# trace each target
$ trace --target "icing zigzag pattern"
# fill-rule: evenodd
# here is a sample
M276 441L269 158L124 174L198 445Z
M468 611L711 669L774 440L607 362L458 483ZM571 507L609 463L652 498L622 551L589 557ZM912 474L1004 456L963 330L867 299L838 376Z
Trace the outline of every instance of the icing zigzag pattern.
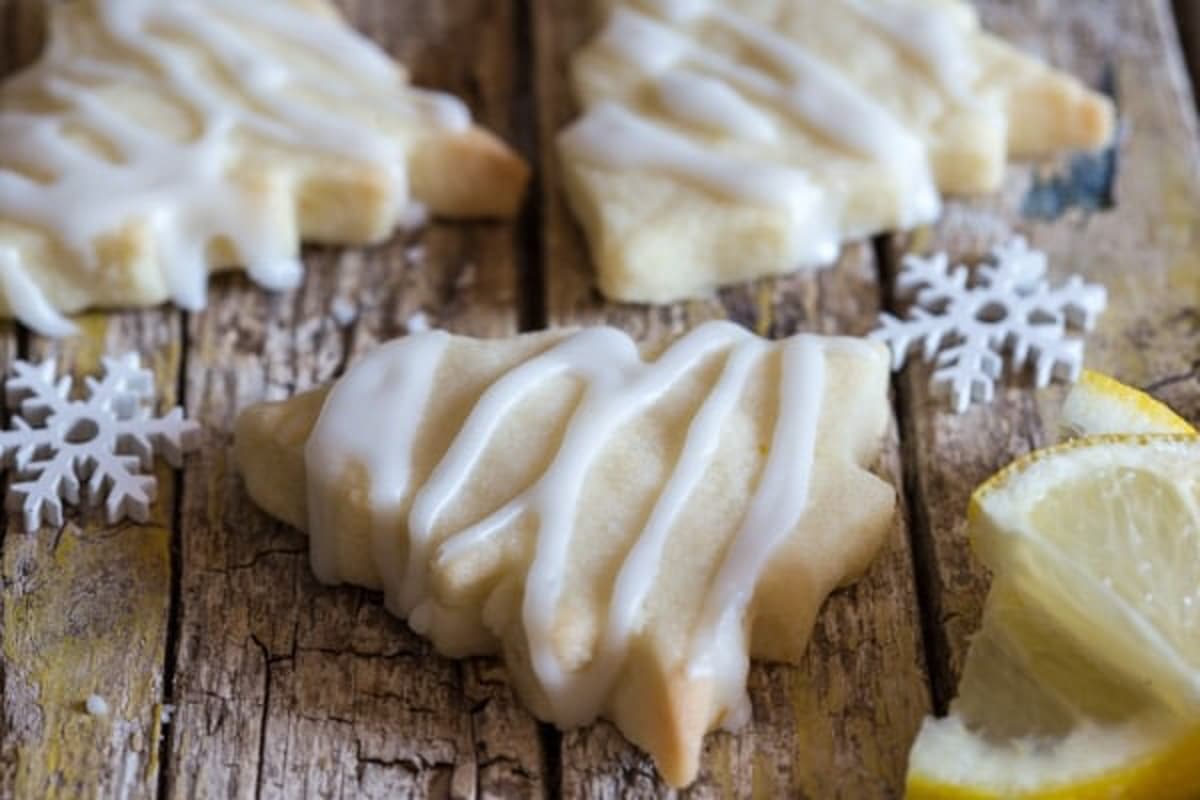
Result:
M371 42L348 28L324 0L74 0L52 4L49 43L40 61L0 87L0 312L47 334L66 334L73 329L61 314L90 306L149 305L169 299L190 310L204 306L209 271L242 264L259 284L276 290L294 286L301 279L300 239L359 244L383 239L401 222L418 220L426 206L448 214L507 214L515 210L525 179L525 167L501 143L472 126L469 112L458 99L409 87L405 73Z
M705 731L745 720L748 658L799 659L818 609L828 592L860 571L877 548L892 512L893 489L866 469L877 455L887 418L887 358L881 347L863 341L802 335L772 344L728 323L708 323L656 353L643 353L624 333L611 328L559 331L485 343L432 332L392 342L368 355L327 392L248 410L237 428L238 461L252 495L267 510L308 530L315 573L329 583L348 581L383 590L387 606L449 655L502 652L517 690L539 716L567 728L605 716L653 756L673 784L693 780Z
M659 303L704 293L721 284L831 263L843 241L930 222L940 214L940 192L982 192L997 189L1008 156L1044 155L1068 147L1100 147L1111 138L1113 110L1107 100L981 31L971 8L959 0L813 0L781 3L750 0L627 0L614 3L602 32L574 57L572 78L586 113L559 136L569 198L591 242L601 291L615 299Z

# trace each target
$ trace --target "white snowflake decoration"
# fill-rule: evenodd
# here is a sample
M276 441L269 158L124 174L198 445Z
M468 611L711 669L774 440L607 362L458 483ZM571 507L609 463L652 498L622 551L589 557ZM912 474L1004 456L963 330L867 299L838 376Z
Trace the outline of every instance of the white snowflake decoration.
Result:
M926 361L937 360L932 384L950 390L955 411L961 414L973 401L991 402L995 383L1003 371L1003 353L1008 350L1014 370L1033 362L1037 387L1045 387L1053 377L1076 381L1082 364L1084 342L1068 335L1068 326L1089 330L1108 302L1105 287L1086 283L1076 274L1059 288L1051 288L1045 278L1047 260L1044 253L1029 248L1024 238L1018 237L993 249L992 264L979 266L971 283L966 266L951 268L945 252L926 257L906 256L895 285L898 296L916 293L915 304L906 321L886 313L881 315L881 327L870 335L890 345L894 370L902 369L910 351L919 346Z
M183 453L198 446L200 430L177 406L164 417L154 417L149 406L154 398L153 375L141 367L137 353L103 360L103 378L86 378L86 400L71 400L72 377L56 378L56 361L50 360L36 365L18 360L5 386L9 407L14 410L12 430L0 431L0 455L15 474L8 495L9 510L21 512L27 532L37 529L43 522L55 527L63 525L63 500L78 506L82 497L90 505L98 505L103 499L109 524L127 517L146 522L156 489L155 477L144 472L151 466L156 449L176 468L181 464Z

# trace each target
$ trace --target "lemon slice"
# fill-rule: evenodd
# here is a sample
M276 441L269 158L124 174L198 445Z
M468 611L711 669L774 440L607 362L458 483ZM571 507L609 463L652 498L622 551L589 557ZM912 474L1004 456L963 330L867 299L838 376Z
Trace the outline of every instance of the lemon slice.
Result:
M1197 540L1197 509L1200 505L1200 438L1177 437L1106 437L1086 439L1026 457L979 488L971 505L972 535L977 547L998 574L985 605L983 624L968 653L956 701L948 718L925 721L909 757L908 797L971 800L990 798L1189 798L1200 796L1200 716L1196 711L1196 615L1200 544ZM1083 434L1129 430L1187 434L1194 429L1159 402L1100 374L1090 372L1071 393L1062 417L1070 431Z
M1065 433L1072 436L1118 433L1177 433L1181 434L1196 433L1194 428L1164 404L1147 394L1124 384L1104 374L1085 369L1080 378L1067 395L1062 411L1062 422Z
M1008 798L1059 800L1070 798L1155 798L1193 798L1200 783L1200 724L1192 724L1157 705L1141 688L1088 661L1059 625L1022 604L1019 592L999 578L988 597L983 624L968 653L958 697L946 718L926 720L910 754L907 795L912 800L978 800Z
M1133 681L1144 682L1163 702L1183 712L1200 712L1200 438L1193 436L1106 436L1085 438L1026 456L977 489L968 514L975 551L991 569L1006 576L1043 613L1052 616L1068 631L1086 632L1088 651Z

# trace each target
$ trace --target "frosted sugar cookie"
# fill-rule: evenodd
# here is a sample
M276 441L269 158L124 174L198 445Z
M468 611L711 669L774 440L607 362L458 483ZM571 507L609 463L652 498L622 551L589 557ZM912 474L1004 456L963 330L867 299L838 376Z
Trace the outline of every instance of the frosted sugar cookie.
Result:
M801 335L771 343L731 324L714 321L664 346L639 348L624 332L602 327L482 342L432 331L385 344L363 358L332 386L280 403L255 406L242 413L236 431L236 458L251 495L265 510L309 533L313 571L326 583L350 582L383 591L387 606L449 656L500 652L520 695L538 716L567 728L604 716L654 757L666 779L679 786L695 778L704 732L745 720L748 659L799 660L819 607L831 590L861 573L880 544L893 510L894 489L871 472L888 419L888 358L881 346L862 340Z
M76 0L51 4L49 44L39 61L0 86L0 316L13 316L42 333L67 334L72 328L62 314L93 306L141 306L172 300L188 310L203 307L209 272L240 265L261 285L274 289L293 287L301 278L300 240L363 245L386 238L398 224L422 217L425 209L451 216L514 214L526 182L528 169L507 147L472 123L468 109L456 98L413 88L403 69L346 24L325 0L188 0Z
M610 11L602 31L573 58L573 84L585 111L558 139L568 197L588 237L601 291L616 300L662 303L703 293L723 284L829 264L844 241L931 222L940 214L940 192L975 193L997 189L1008 157L1042 156L1065 149L1103 147L1113 136L1113 108L1107 99L981 30L971 6L956 0L642 0L603 3Z

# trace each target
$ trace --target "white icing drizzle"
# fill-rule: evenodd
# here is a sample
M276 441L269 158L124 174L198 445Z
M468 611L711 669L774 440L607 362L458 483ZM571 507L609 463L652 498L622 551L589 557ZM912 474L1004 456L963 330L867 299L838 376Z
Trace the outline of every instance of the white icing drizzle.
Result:
M657 75L664 72L682 60L694 50L693 44L686 36L667 26L656 22L647 16L623 7L618 7L611 14L597 41L602 48L648 75Z
M188 0L97 0L92 6L104 35L138 58L139 66L110 64L76 54L68 42L55 36L41 61L14 80L15 90L43 92L62 104L62 110L35 115L13 110L0 113L0 217L48 232L88 269L97 269L95 242L135 221L148 221L153 231L153 258L175 303L192 310L204 306L208 273L207 248L218 238L231 242L252 278L271 290L295 287L302 277L292 208L278 206L290 196L285 186L265 197L242 190L229 179L239 138L251 134L286 145L314 149L357 162L367 162L390 179L398 213L409 203L403 143L344 116L312 107L313 96L378 103L382 91L397 104L383 113L436 129L460 130L470 125L469 113L457 99L406 89L403 75L375 45L335 20L282 0ZM195 121L195 134L181 139L147 129L103 100L96 87L137 86L176 103ZM44 312L52 308L19 258L5 260L5 288L20 287L8 300L19 320L44 333L62 332L63 326ZM251 31L303 52L321 63L291 66L263 48ZM211 68L177 42L181 39L200 49L237 91L217 87L206 74ZM69 137L72 130L89 131L113 151L113 160L83 147ZM29 169L48 180L28 180L10 167Z
M603 103L594 107L560 135L559 143L564 153L599 167L621 170L642 170L662 172L696 183L719 196L736 198L745 202L782 209L803 224L792 232L789 259L798 264L827 263L836 257L838 248L835 211L804 173L786 166L712 151L677 131L655 123L615 103Z
M802 171L713 152L678 132L650 121L615 103L603 103L596 106L563 134L562 143L566 151L587 162L614 169L659 170L692 180L719 194L765 205L787 207L798 197L808 197L818 191Z
M969 88L977 77L978 67L968 48L966 35L949 15L921 4L889 2L878 0L846 0L849 6L911 56L923 64L949 95L960 100L967 100Z
M738 36L763 57L769 60L790 79L787 85L771 85L757 77L752 70L741 68L732 78L751 86L758 84L761 91L783 109L797 116L829 138L856 153L884 163L913 155L914 146L919 158L924 155L920 143L876 101L843 78L840 74L781 34L744 16L722 9L713 11L713 19Z
M311 536L310 552L314 572L320 580L334 584L343 578L337 571L337 524L326 516L329 510L314 487L334 481L354 460L370 472L369 504L376 518L372 531L376 565L386 586L401 585L405 575L404 561L396 548L400 540L395 534L397 511L410 486L411 453L417 434L417 427L434 385L435 374L450 338L444 332L433 331L398 339L375 348L333 386L313 434L306 445L306 467L310 486L308 511ZM393 409L391 413L370 414L370 425L364 425L363 407ZM405 617L412 608L393 606L389 595L389 608Z
M698 632L692 646L690 670L693 675L702 674L716 679L724 706L734 711L732 721L736 725L749 714L744 692L749 662L744 617L757 583L771 554L798 524L807 505L816 444L817 427L812 421L819 419L825 376L821 345L811 337L795 337L784 343L782 384L774 436L759 485L746 516L727 553L703 607Z
M711 0L639 0L642 4L651 8L660 16L672 22L689 22L701 16L708 10Z
M663 74L655 83L663 106L675 117L708 129L751 140L774 142L778 137L777 129L769 117L723 82L684 69Z
M407 548L398 542L396 508L410 488L409 470L417 431L429 409L432 386L447 342L444 333L422 333L383 347L351 369L332 390L307 445L313 566L322 580L339 581L335 528L322 485L332 485L349 465L361 465L371 478L371 501L377 520L375 555L389 607L423 631L449 616L430 594L430 563L445 563L480 545L520 517L537 519L536 550L525 578L521 617L533 668L548 701L550 718L563 727L584 723L600 713L642 621L641 612L654 586L669 535L716 457L723 428L744 397L752 370L773 354L780 358L781 382L771 446L747 513L718 566L684 665L719 679L719 701L732 711L744 705L747 614L754 590L773 551L797 525L806 507L824 391L827 348L846 349L852 345L802 334L775 346L730 323L714 322L697 327L652 362L644 362L630 337L610 327L578 331L499 377L482 394L427 481L415 491L407 522ZM721 371L692 418L674 467L616 576L608 613L588 664L573 671L565 669L553 645L554 624L562 597L575 515L593 462L613 435L634 416L643 413L700 364L720 357ZM442 514L462 492L500 425L523 400L550 379L566 375L582 382L584 390L549 465L533 482L498 509L463 530L450 532L435 551L435 529ZM864 346L852 351L876 359L879 353ZM387 409L386 413L363 416L363 408Z
M903 184L911 187L900 222L905 226L927 222L939 213L940 202L924 144L879 103L797 43L746 16L718 7L696 2L672 3L654 2L655 10L672 22L692 24L701 18L724 28L783 75L784 79L736 62L712 50L696 45L665 23L624 7L616 8L599 40L602 48L647 74L654 81L667 112L681 122L695 124L767 142L777 136L772 120L755 106L755 102L800 122L850 153L876 162L906 177ZM602 150L616 151L629 145L596 138L592 143L591 158L603 162ZM691 76L698 74L709 79L701 88ZM659 156L657 167L665 169L665 157ZM724 186L728 196L743 197ZM656 165L649 159L640 166L650 168ZM708 188L720 191L722 186L711 182Z

